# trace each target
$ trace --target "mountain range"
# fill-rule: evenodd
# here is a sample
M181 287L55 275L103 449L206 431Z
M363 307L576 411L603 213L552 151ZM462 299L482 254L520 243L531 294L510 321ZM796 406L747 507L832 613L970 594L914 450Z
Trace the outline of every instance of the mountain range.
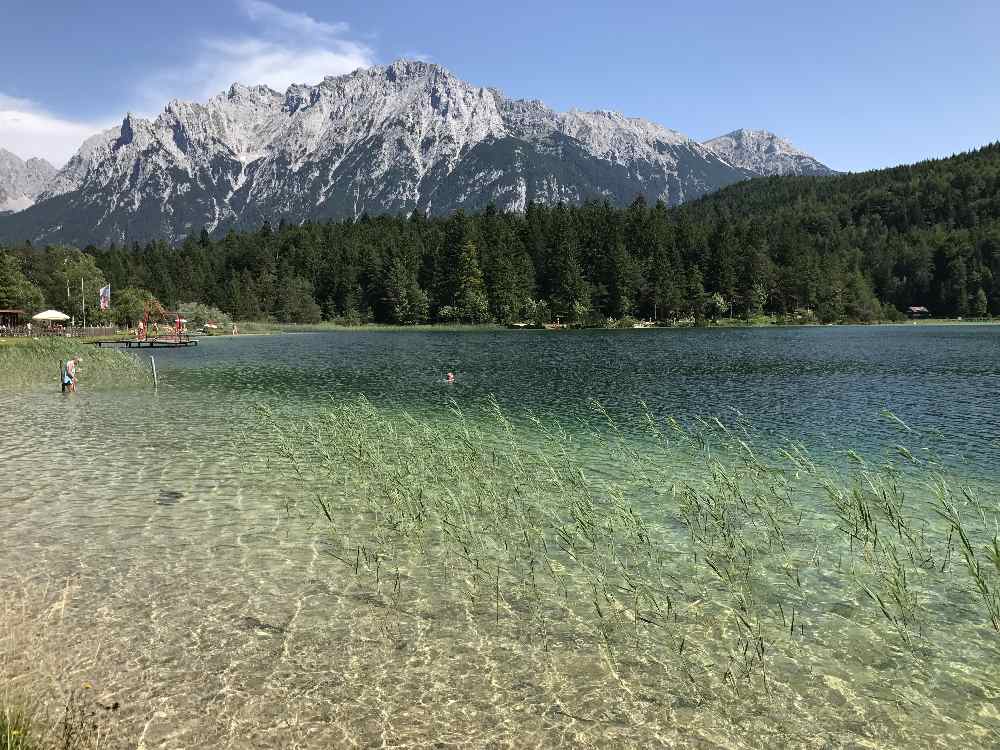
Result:
M173 100L153 121L128 114L121 125L89 138L60 171L35 158L26 162L0 150L0 210L15 211L0 217L0 240L42 243L105 244L162 239L172 243L203 227L214 233L255 227L265 222L356 218L363 214L447 213L457 209L479 210L492 203L502 210L523 210L529 202L580 202L595 198L625 205L638 195L673 206L745 179L770 175L825 175L833 171L771 132L742 129L702 143L655 123L609 111L557 113L537 100L511 100L495 89L471 85L437 64L401 61L324 80L316 85L292 85L283 94L264 86L235 85L203 104Z
M57 169L44 159L32 158L24 161L16 155L0 147L0 213L14 212L31 207L57 174Z

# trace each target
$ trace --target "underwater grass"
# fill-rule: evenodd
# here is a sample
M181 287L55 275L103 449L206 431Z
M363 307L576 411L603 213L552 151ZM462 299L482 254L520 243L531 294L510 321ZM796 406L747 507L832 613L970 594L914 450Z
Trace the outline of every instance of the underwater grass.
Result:
M27 579L16 582L7 577L7 586L0 594L0 750L112 750L128 746L117 726L119 702L104 701L91 682L80 678L80 673L94 669L99 648L92 643L70 643L62 631L64 613L71 593L70 587L56 588Z
M32 750L41 746L36 742L31 713L19 705L5 702L0 705L0 750Z
M797 641L823 639L829 649L841 648L825 626L852 627L912 654L943 653L956 617L997 631L1000 583L999 507L946 476L934 461L901 447L873 462L846 450L844 467L824 468L800 445L789 443L777 451L758 446L748 423L704 419L687 426L646 413L639 424L620 425L596 402L591 422L570 430L528 415L516 426L493 399L471 417L454 404L444 420L379 409L363 397L332 406L308 421L286 420L262 407L251 440L270 445L271 467L287 471L307 488L313 510L326 528L327 550L387 605L404 609L433 596L466 603L483 624L520 621L545 642L574 641L612 665L639 660L646 675L654 668L701 699L725 690L735 695L768 693L777 655L793 671Z
M7 702L6 697L0 707L0 750L110 750L121 746L109 719L110 713L118 707L106 706L86 696L84 689L77 689L70 693L58 719L50 721L41 707L29 701Z
M45 387L60 390L59 376L61 363L75 356L81 356L80 383L82 388L89 387L151 382L148 365L133 354L112 349L97 348L80 339L54 337L38 338L0 339L0 389L19 389Z

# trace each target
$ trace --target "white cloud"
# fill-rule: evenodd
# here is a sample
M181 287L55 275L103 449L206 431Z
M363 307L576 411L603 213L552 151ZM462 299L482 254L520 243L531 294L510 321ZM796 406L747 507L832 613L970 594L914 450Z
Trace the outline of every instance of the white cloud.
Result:
M208 55L196 64L202 84L198 96L205 98L228 88L234 81L248 85L263 84L282 92L293 83L316 84L326 76L343 74L373 64L372 56L365 50L350 43L342 43L332 48L312 47L301 48L257 38L205 40L204 47Z
M213 36L202 39L194 60L182 70L163 73L148 81L143 92L146 109L159 110L170 98L190 98L204 100L225 90L234 82L250 85L263 84L282 92L293 83L316 84L326 76L343 74L375 64L375 54L367 44L352 38L347 24L321 21L303 13L289 11L263 0L241 0L239 7L254 27L252 33L240 36Z
M331 40L338 40L346 34L349 29L348 25L344 23L329 23L316 20L306 14L287 11L262 0L244 0L242 6L245 12L251 20L283 29L313 39L327 38Z
M24 159L40 156L59 168L73 155L85 139L109 127L109 123L96 123L66 119L48 112L32 101L8 96L0 93L0 145Z

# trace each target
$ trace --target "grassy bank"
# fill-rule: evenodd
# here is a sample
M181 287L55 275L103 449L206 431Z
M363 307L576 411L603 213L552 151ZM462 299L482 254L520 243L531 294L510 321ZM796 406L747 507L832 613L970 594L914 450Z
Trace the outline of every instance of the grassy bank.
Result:
M762 328L782 326L811 327L830 325L891 325L895 326L912 325L932 326L937 325L994 325L1000 323L1000 319L994 318L966 319L947 319L941 318L913 320L855 322L849 321L827 324L812 320L797 320L790 317L763 315L750 319L722 317L714 321L689 319L670 322L662 321L651 328ZM313 324L280 323L265 321L244 321L238 323L240 334L262 334L335 331L354 332L364 331L403 332L423 331L432 332L475 332L509 330L506 326L495 324L441 324L397 325L370 323L351 325L330 321ZM633 322L612 321L604 326L567 326L568 330L583 328L603 330L634 330Z
M967 318L961 319L939 318L883 320L846 320L825 323L813 318L796 318L792 316L768 315L759 315L750 319L739 317L721 317L713 321L706 319L697 322L692 319L681 320L671 323L660 323L662 327L751 328L755 327L792 326L828 326L885 325L897 326L912 325L928 325L932 326L949 325L991 325L1000 323L1000 318Z
M145 363L132 354L113 349L100 349L89 344L83 339L48 337L35 339L30 338L0 339L0 389L50 388L57 391L60 387L59 380L60 364L75 356L81 357L79 384L81 388L144 383L152 380Z
M492 324L474 325L460 324L395 325L371 323L351 325L329 321L312 324L280 323L267 321L243 321L237 323L241 334L291 333L304 332L345 331L423 331L489 331L504 330L503 326Z

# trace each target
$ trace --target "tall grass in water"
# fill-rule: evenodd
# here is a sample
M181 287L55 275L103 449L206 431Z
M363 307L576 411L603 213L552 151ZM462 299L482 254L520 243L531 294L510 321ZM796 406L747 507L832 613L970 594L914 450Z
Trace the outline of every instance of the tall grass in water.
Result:
M63 622L71 588L50 588L50 582L4 577L4 587L0 592L0 750L113 750L130 746L118 730L119 703L95 688L90 672L97 660L98 645L68 637Z
M308 421L284 420L263 407L251 439L271 446L273 462L298 478L327 529L328 550L388 607L446 611L450 603L462 602L480 624L519 624L545 643L589 644L614 669L627 662L683 680L697 696L717 691L768 693L775 648L794 662L800 642L824 639L823 629L845 608L867 633L883 627L905 649L934 649L959 616L995 627L1000 570L997 536L998 508L946 480L932 463L918 460L905 449L872 463L851 452L852 468L824 469L798 444L771 451L756 444L749 426L702 419L689 426L647 415L626 430L595 402L592 421L571 430L533 418L516 426L492 399L473 418L454 405L445 418L429 419L377 408L363 397L337 404ZM974 615L939 606L943 598L965 601ZM975 525L964 521L975 510Z
M82 357L80 376L81 387L117 385L128 383L138 383L151 382L148 365L133 354L111 349L100 349L78 339L50 337L35 339L0 339L0 389L19 389L39 387L59 388L59 365L76 355Z

